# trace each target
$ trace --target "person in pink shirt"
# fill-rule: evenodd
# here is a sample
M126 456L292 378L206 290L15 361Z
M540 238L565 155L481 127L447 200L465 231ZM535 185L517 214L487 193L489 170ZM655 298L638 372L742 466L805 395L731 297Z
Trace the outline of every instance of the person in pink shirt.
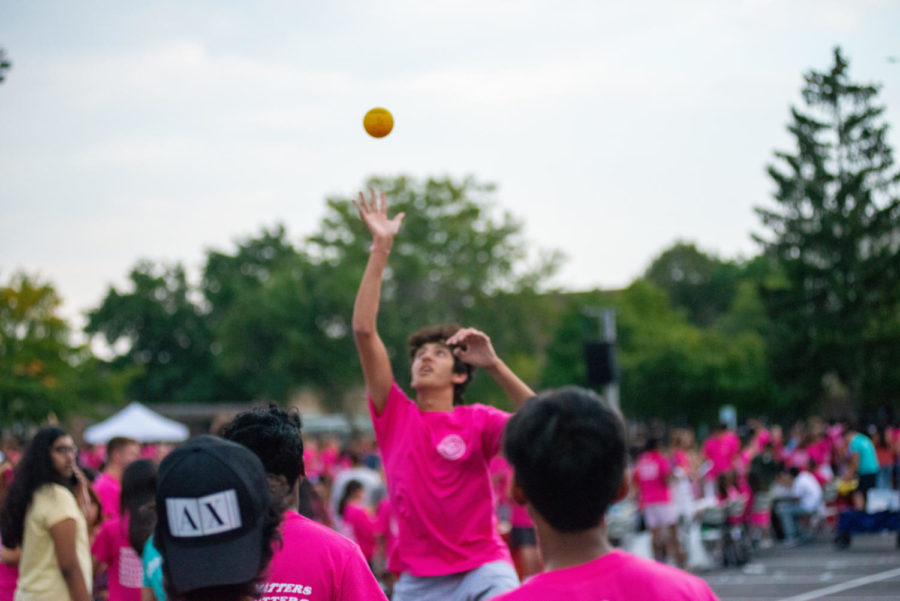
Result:
M640 508L643 514L646 527L650 530L654 555L658 561L665 561L666 557L674 558L681 567L684 563L685 557L678 539L678 513L672 498L670 487L672 476L672 468L670 462L659 449L659 438L652 437L647 440L644 452L637 457L633 472L633 480L637 488Z
M474 598L487 600L519 584L509 553L496 528L488 463L499 450L503 427L510 414L482 404L463 405L462 393L474 367L484 367L517 406L534 394L496 354L487 335L472 328L458 329L457 325L422 329L410 338L411 374L416 400L411 400L397 385L386 348L376 329L382 279L403 214L388 219L386 197L372 191L370 200L361 193L356 206L374 241L354 305L352 328L364 375L372 421L382 456L391 502L397 516L400 560L406 568L394 587L394 601L450 601Z
M361 481L351 479L346 484L343 495L338 504L338 509L342 522L342 529L341 533L357 543L370 566L375 555L376 537L374 518L364 504L364 490Z
M740 449L740 443L736 436L728 430L724 423L720 423L703 445L703 454L713 465L707 474L707 478L713 481L721 473L732 469L734 459Z
M103 471L93 483L93 488L100 499L103 518L107 519L119 517L122 474L127 466L132 462L140 458L141 446L137 440L124 437L114 437L107 442L106 453L107 462Z
M300 481L304 478L303 447L300 415L296 412L287 413L273 405L266 409L259 408L237 415L224 431L224 438L249 448L261 461L267 473L272 502L281 510L282 522L279 528L281 541L274 544L274 555L270 563L259 601L386 601L385 596L357 544L338 533L298 513Z
M386 584L388 591L392 590L393 584L403 571L403 567L399 559L397 540L398 524L390 503L390 499L387 494L379 503L376 514L376 538L379 544L380 552L384 559L384 572L381 576L381 581Z
M510 494L510 488L512 476L512 468L502 455L497 455L489 464L498 511L498 516L503 519L499 511L503 512L510 524L509 545L518 574L523 579L531 576L542 571L543 567L536 541L536 535L533 522L524 507L511 501Z
M514 468L513 499L525 505L535 524L546 570L528 580L518 589L497 597L495 601L541 601L561 599L567 601L626 601L649 600L682 601L713 601L717 599L706 583L697 577L670 566L642 558L612 547L607 538L604 517L609 506L627 494L625 429L621 418L592 392L581 388L570 387L546 392L530 400L508 421L504 438L504 453Z
M155 498L156 480L156 466L150 459L141 459L131 463L125 470L122 477L122 491L119 517L109 519L103 523L92 544L91 551L94 558L95 575L106 568L108 576L108 601L141 601L142 593L143 572L141 559L131 542L131 517Z

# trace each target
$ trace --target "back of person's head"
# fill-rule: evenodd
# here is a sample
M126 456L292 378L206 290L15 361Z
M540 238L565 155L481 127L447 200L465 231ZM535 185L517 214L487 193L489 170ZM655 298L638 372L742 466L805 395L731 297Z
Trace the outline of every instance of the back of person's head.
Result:
M204 435L190 440L168 455L160 464L156 497L158 520L154 535L154 543L163 558L163 576L168 598L174 601L240 601L258 597L259 587L265 579L265 571L273 555L273 543L280 539L277 530L281 516L271 502L264 468L258 457L246 447L214 436Z
M533 507L553 529L563 532L575 532L599 526L608 508L616 498L623 481L626 462L626 447L624 425L620 416L606 405L591 391L574 386L545 392L531 399L508 421L504 436L504 454L514 469L515 481Z
M650 451L655 451L659 449L660 445L660 438L656 436L652 435L646 439L644 450L649 452Z
M142 552L143 546L155 526L155 505L155 499L157 476L157 467L150 459L139 459L128 465L123 472L120 502L120 509L121 515L128 515L128 522L129 542L138 553Z
M128 447L134 445L140 445L140 442L135 439L121 436L117 436L109 440L106 445L106 458L107 464L114 462L114 456L117 455Z
M801 471L799 467L795 466L791 466L788 470L788 474L789 474L791 478L795 478L799 475Z
M0 517L0 533L5 547L13 548L21 544L24 532L24 520L26 511L32 500L35 491L41 486L47 483L67 484L54 466L52 458L52 446L60 438L67 435L67 431L54 427L45 427L38 431L28 445L15 469L13 480L6 492Z
M256 408L239 414L225 427L224 438L245 446L258 456L268 474L283 478L287 491L292 491L300 476L305 474L303 454L302 423L299 413L295 409L287 413L273 404L266 408Z
M413 333L408 339L409 354L410 360L414 358L419 348L429 343L445 344L448 339L460 329L459 324L452 323L438 325L426 326ZM461 405L465 402L464 397L465 390L471 381L474 367L462 361L454 354L453 373L466 374L466 380L461 383L454 384L454 405Z

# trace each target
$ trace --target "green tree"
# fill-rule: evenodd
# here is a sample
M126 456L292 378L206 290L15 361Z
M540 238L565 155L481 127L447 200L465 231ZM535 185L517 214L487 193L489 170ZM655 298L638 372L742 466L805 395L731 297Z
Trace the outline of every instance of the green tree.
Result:
M386 191L392 211L407 213L394 246L383 286L379 330L392 356L395 372L402 383L409 374L405 338L420 325L453 321L483 329L491 336L495 346L508 363L526 378L537 378L541 367L535 360L541 344L538 288L557 267L561 258L557 253L546 253L529 261L521 223L507 212L498 212L492 202L493 186L468 178L456 182L450 178L419 180L403 176L391 178L371 178L365 186ZM310 256L323 270L323 285L331 293L333 313L321 314L333 334L328 344L340 345L343 360L355 356L350 329L352 304L367 258L370 236L348 198L329 198L328 211L317 232L309 241ZM469 397L502 405L504 396L483 378L476 376ZM359 368L355 360L351 364L353 382L360 382Z
M810 71L806 76L802 93L806 110L793 108L789 131L797 142L795 152L775 152L778 162L767 169L776 185L774 208L756 208L769 234L757 237L778 269L763 290L765 306L774 323L770 341L774 373L799 406L810 410L821 396L823 377L836 377L848 388L852 400L863 405L874 405L896 394L900 380L894 365L900 352L900 200L896 194L899 177L886 136L888 127L882 119L884 108L875 103L879 86L855 83L849 79L848 64L839 48L834 50L834 65L826 72Z
M658 256L646 270L644 277L667 292L672 305L686 310L692 324L702 327L709 326L729 308L734 299L742 273L741 265L732 261L723 261L700 250L692 243L678 242Z
M541 385L547 387L587 383L583 343L598 336L598 324L587 308L608 307L615 309L617 326L617 362L621 372L620 403L627 416L664 419L679 423L693 423L714 419L721 404L734 404L744 414L757 414L767 410L772 400L771 379L768 374L763 336L743 323L755 323L756 309L752 300L739 295L740 309L732 320L741 326L734 332L726 332L716 327L700 328L690 323L683 308L673 306L666 291L645 279L638 279L625 289L618 291L594 291L556 296L557 308L553 336L546 352L546 362Z
M92 336L99 335L112 349L125 348L111 362L111 368L117 372L131 375L127 390L130 398L146 403L159 402L210 401L228 398L214 369L210 329L195 290L189 285L185 271L181 265L161 266L143 260L128 274L132 290L121 292L111 287L99 307L89 312L85 331Z
M45 420L51 414L62 417L77 411L81 411L95 403L117 400L121 389L117 382L107 377L87 347L73 345L70 340L71 331L67 322L57 314L61 303L59 296L51 285L21 273L13 275L8 283L0 287L0 426L8 426L16 422L35 423Z

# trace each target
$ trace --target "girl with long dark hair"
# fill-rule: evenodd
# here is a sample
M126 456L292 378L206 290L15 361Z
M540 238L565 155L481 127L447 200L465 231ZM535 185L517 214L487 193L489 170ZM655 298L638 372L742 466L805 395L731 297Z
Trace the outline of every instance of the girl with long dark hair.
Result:
M0 524L3 545L10 549L21 547L18 582L15 595L16 601L90 601L91 565L87 525L84 512L88 502L87 482L76 463L77 450L71 436L59 428L48 427L40 430L33 438L18 465L4 501Z
M140 554L137 550L142 548L156 523L147 523L145 507L155 499L157 469L154 463L148 459L140 459L129 464L123 472L119 516L105 521L92 545L91 550L95 558L95 572L99 572L105 565L108 570L109 596L108 601L140 601L143 576Z

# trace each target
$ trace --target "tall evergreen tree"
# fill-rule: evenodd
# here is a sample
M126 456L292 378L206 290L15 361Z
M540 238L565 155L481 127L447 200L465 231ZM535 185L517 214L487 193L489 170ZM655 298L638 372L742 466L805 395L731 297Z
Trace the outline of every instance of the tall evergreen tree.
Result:
M882 404L900 389L895 363L900 354L900 200L896 192L900 180L887 139L888 125L881 119L885 108L874 103L880 86L855 83L849 79L847 61L839 48L834 49L834 64L827 72L809 71L802 93L806 109L792 108L792 120L788 128L798 144L794 152L775 152L779 164L767 167L776 185L775 208L755 209L770 233L757 237L783 276L779 282L771 282L762 290L766 308L775 323L771 348L775 373L796 401L809 410L820 396L824 376L838 376L856 407Z

